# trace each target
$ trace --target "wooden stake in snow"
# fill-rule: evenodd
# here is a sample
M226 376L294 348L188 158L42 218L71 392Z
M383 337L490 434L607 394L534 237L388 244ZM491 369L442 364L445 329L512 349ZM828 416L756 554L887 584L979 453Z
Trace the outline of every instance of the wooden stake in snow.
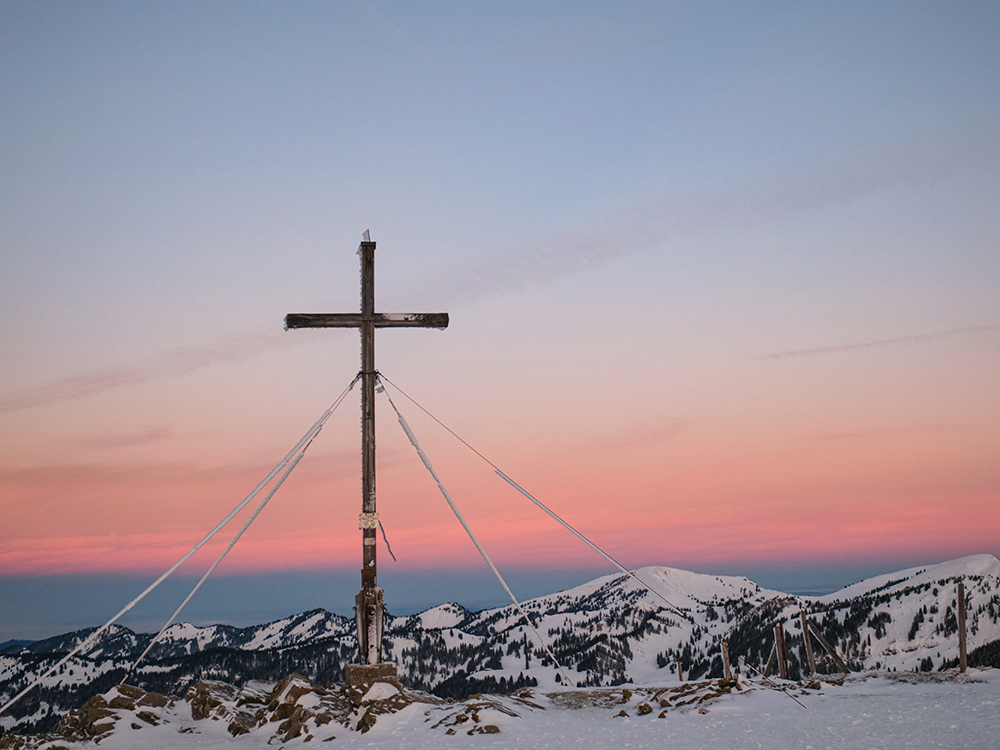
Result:
M773 645L765 667L763 673L764 677L768 677L775 665L777 654L777 641L775 641Z
M724 640L721 644L721 650L723 662L725 679L732 679L732 674L731 672L728 645Z
M808 624L810 631L831 657L843 674L848 674L850 671L845 662L840 657L831 644L827 641L813 621L809 620Z
M778 677L784 680L788 680L788 653L785 649L785 627L779 622L774 628L774 642L778 649Z
M958 617L959 654L960 664L960 671L964 673L967 669L966 617L965 590L963 582L958 582L958 597L957 601Z
M362 531L362 547L363 567L361 572L362 588L356 599L357 636L361 665L373 665L382 663L382 637L384 614L383 592L377 584L376 537L379 520L376 510L375 477L375 385L376 378L374 338L375 328L400 327L447 328L449 321L448 313L383 314L375 312L374 293L374 253L376 245L366 229L358 251L361 261L361 309L359 313L322 313L288 314L285 319L285 328L359 328L361 333L362 419L362 512L359 518L359 525Z
M811 640L808 628L807 618L804 610L800 610L800 620L810 673L810 677L816 676L816 669L814 656L812 648Z

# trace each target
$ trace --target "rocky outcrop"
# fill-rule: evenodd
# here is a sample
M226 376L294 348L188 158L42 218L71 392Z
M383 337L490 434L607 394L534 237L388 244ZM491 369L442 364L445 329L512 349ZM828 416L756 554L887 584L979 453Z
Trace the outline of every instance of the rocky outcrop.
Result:
M88 700L80 709L74 710L58 724L54 734L71 741L90 740L99 740L112 731L118 718L118 714L113 710L112 703L118 703L119 696L114 696L110 702L104 696L98 695Z
M518 707L542 708L528 699L529 691L520 696L476 696L466 701L452 701L383 681L358 687L345 684L320 685L295 672L278 682L252 681L238 687L216 680L200 680L187 690L183 698L170 697L123 684L88 700L81 708L70 711L51 733L38 735L5 734L0 740L1 750L55 750L85 743L98 743L113 734L165 730L171 724L175 732L199 734L202 722L224 722L232 737L262 733L269 744L282 744L294 739L323 741L334 739L338 732L368 732L381 718L415 704L423 704L432 728L451 735L461 731L471 734L500 732L494 717L518 715Z

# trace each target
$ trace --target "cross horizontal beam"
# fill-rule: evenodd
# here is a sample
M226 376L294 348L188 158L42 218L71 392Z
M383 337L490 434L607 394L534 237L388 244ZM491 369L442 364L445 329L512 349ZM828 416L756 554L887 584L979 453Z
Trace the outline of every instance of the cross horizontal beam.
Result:
M444 329L448 327L449 313L414 313L410 314L396 313L373 313L369 318L360 313L303 313L285 315L285 329L306 328L349 327L359 328L362 323L371 321L375 328L394 327L418 327Z

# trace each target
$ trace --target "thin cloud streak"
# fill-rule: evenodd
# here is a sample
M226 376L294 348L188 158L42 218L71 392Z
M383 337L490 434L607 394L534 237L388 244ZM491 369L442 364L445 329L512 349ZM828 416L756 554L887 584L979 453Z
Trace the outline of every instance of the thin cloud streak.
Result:
M968 428L960 425L932 423L915 425L888 427L877 429L861 430L849 432L821 433L806 435L804 439L811 442L832 443L879 439L886 437L891 437L901 434L929 434L962 432Z
M985 326L973 326L928 333L872 341L822 347L791 350L760 355L754 358L762 360L775 360L872 349L891 348L914 345L948 338L959 335L975 333L994 333L1000 331L1000 325L987 325Z
M32 408L80 399L120 388L136 386L171 377L187 374L217 365L238 363L273 350L306 343L306 339L295 337L284 337L279 334L244 333L215 346L177 348L165 352L142 364L122 366L70 376L37 386L0 395L0 414L7 414Z
M411 37L402 31L398 26L393 23L383 14L376 9L372 3L366 0L360 4L370 17L380 24L407 47L428 62L433 62L433 59L424 47L419 44Z
M70 443L75 446L92 449L109 449L135 447L171 439L173 435L172 431L164 427L147 427L138 432L114 435L90 437L85 439L75 440Z
M610 450L623 450L630 451L638 447L651 447L674 439L688 430L689 425L687 420L679 417L663 417L656 421L648 421L632 426L626 431L619 432L611 431L602 431L600 438L589 439L582 449L596 453L605 453Z
M830 155L835 167L774 176L710 192L677 194L629 206L583 225L522 246L459 265L450 273L422 283L419 304L474 302L489 296L570 277L582 271L659 246L681 235L769 222L805 214L866 197L884 189L921 186L974 170L995 171L1000 165L1000 127L993 123L914 140L902 146L888 146L880 150ZM400 290L400 296L412 299L412 294Z

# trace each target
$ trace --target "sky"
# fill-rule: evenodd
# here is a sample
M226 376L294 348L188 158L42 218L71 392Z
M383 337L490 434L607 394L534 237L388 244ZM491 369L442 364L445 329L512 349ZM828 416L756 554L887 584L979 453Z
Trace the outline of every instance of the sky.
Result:
M358 244L365 229L376 243L376 308L381 312L449 312L447 330L379 330L375 363L436 471L491 557L522 598L573 586L614 569L496 476L493 463L625 566L665 565L714 574L739 574L781 591L829 591L874 574L1000 549L1000 17L996 2L769 3L705 2L295 2L11 2L0 11L0 639L36 638L103 622L185 553L259 483L354 378L360 367L356 330L282 330L287 312L355 312L359 304ZM181 619L252 624L317 607L349 615L359 582L360 438L357 389L353 391ZM378 508L395 561L378 548L388 610L401 614L452 599L476 608L506 601L380 395L378 403ZM138 607L125 623L155 630L236 533L244 514L183 566L160 600Z

